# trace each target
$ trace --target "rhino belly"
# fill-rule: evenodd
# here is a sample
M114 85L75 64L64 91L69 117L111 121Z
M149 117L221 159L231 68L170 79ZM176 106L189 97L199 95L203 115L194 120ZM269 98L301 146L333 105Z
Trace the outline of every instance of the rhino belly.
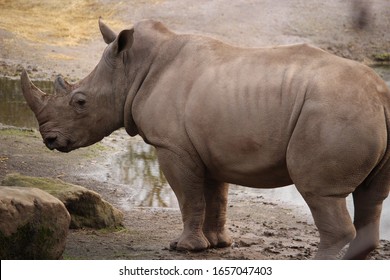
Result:
M199 145L198 152L206 167L208 175L220 181L245 186L259 188L271 188L280 187L292 184L287 167L284 149L277 145L270 146L239 141L234 144L221 141L214 142L211 140Z

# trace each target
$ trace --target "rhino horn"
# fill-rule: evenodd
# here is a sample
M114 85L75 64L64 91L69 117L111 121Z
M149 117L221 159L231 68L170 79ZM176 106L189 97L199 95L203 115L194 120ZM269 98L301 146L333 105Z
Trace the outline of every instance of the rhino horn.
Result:
M21 76L21 82L23 95L32 111L37 115L45 104L44 102L45 98L46 100L47 94L43 92L32 83L28 75L26 70L23 70Z
M62 76L60 75L58 75L55 80L54 83L55 94L66 94L70 93L73 89L73 85L64 80Z
M112 30L105 24L103 22L101 16L99 19L99 28L103 37L103 38L107 45L108 44L112 43L116 38L117 37L116 33Z

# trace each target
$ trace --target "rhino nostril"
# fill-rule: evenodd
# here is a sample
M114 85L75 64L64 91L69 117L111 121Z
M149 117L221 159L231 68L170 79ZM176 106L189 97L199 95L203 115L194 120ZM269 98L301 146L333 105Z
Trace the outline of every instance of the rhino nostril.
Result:
M49 136L51 137L46 137L45 140L46 145L51 149L55 148L54 147L54 145L57 139L57 136Z

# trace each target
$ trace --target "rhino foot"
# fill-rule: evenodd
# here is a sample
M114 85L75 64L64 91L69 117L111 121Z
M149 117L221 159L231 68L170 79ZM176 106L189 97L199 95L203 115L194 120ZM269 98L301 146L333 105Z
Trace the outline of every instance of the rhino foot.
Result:
M226 230L221 231L223 232L205 232L205 235L208 240L210 243L210 247L213 248L222 248L231 246L233 240L230 235Z
M210 243L207 239L203 234L199 235L193 235L195 234L187 235L187 236L183 234L182 236L177 239L173 240L170 244L170 249L180 251L202 251L207 249L210 248Z

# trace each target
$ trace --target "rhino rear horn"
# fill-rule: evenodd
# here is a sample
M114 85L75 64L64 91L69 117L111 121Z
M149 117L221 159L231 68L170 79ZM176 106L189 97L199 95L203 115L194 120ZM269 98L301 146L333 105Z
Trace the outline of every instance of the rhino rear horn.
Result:
M58 75L55 80L54 83L55 94L66 94L70 93L73 89L73 85L72 85L66 81L65 81L61 75Z
M25 69L23 69L21 76L21 82L23 95L32 111L37 115L40 111L44 105L44 101L47 96L47 94L43 92L34 85L31 81Z
M99 27L104 40L107 44L109 44L113 42L116 38L117 37L116 33L112 30L105 24L103 22L101 16L99 19Z

